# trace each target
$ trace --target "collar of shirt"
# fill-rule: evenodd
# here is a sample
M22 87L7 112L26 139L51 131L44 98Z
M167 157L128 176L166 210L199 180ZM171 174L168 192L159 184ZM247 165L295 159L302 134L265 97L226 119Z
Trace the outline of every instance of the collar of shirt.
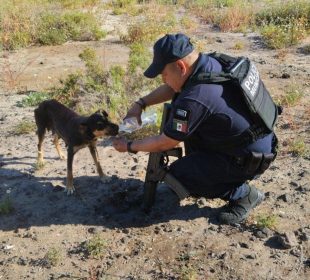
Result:
M198 73L205 72L209 72L213 71L215 72L219 72L223 69L221 69L221 65L218 63L217 62L215 66L214 64L216 63L212 63L212 61L210 57L206 54L202 53L199 53L199 55L195 68L193 72L185 82L182 88L182 92L190 83L191 78L195 76Z

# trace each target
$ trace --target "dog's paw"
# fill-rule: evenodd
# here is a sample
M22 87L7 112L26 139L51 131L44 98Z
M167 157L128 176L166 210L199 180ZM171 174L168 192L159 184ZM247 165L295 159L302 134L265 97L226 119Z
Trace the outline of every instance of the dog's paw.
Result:
M66 160L66 156L64 155L59 155L60 159L62 160Z
M75 188L73 186L69 188L67 186L64 191L66 192L68 196L73 194L75 190Z
M111 178L107 176L101 176L100 179L102 183L107 183L111 182Z

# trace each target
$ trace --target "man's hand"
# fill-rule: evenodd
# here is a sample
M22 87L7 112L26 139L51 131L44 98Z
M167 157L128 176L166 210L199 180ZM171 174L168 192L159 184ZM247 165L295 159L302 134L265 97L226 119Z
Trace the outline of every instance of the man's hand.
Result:
M142 111L142 109L140 105L136 103L134 103L128 111L125 117L124 116L124 120L128 118L135 117L137 120L139 125L143 124L142 123L141 117Z
M113 138L112 143L113 147L119 152L127 152L127 142L126 138L122 137L120 138Z

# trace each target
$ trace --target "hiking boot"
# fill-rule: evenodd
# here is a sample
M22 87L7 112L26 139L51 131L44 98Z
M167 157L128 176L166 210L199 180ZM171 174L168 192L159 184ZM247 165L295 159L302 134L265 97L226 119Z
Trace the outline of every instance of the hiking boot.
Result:
M249 191L247 195L240 199L236 200L231 200L224 208L220 213L218 217L220 223L227 224L231 224L240 223L244 221L248 216L251 209L255 208L258 205L263 201L265 197L263 192L252 186L249 186Z

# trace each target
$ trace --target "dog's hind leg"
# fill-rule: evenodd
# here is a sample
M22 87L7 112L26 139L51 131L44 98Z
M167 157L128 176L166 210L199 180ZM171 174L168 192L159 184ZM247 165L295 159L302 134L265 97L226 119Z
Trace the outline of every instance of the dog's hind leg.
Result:
M37 144L38 149L37 164L40 165L44 165L44 153L42 147L43 142L46 131L46 128L42 126L38 125L37 133L38 135L38 146Z
M73 185L73 164L74 152L73 147L69 146L68 145L67 163L67 176L66 189L67 195L72 195L75 189Z
M59 135L58 137L57 133L54 133L53 137L54 136L53 142L56 148L58 154L60 158L60 159L64 160L66 158L61 149L61 147L59 143Z
M98 152L96 147L94 143L92 143L88 145L90 152L92 156L97 169L97 171L99 175L100 176L103 183L107 183L109 180L109 178L104 174L101 166L99 160Z

